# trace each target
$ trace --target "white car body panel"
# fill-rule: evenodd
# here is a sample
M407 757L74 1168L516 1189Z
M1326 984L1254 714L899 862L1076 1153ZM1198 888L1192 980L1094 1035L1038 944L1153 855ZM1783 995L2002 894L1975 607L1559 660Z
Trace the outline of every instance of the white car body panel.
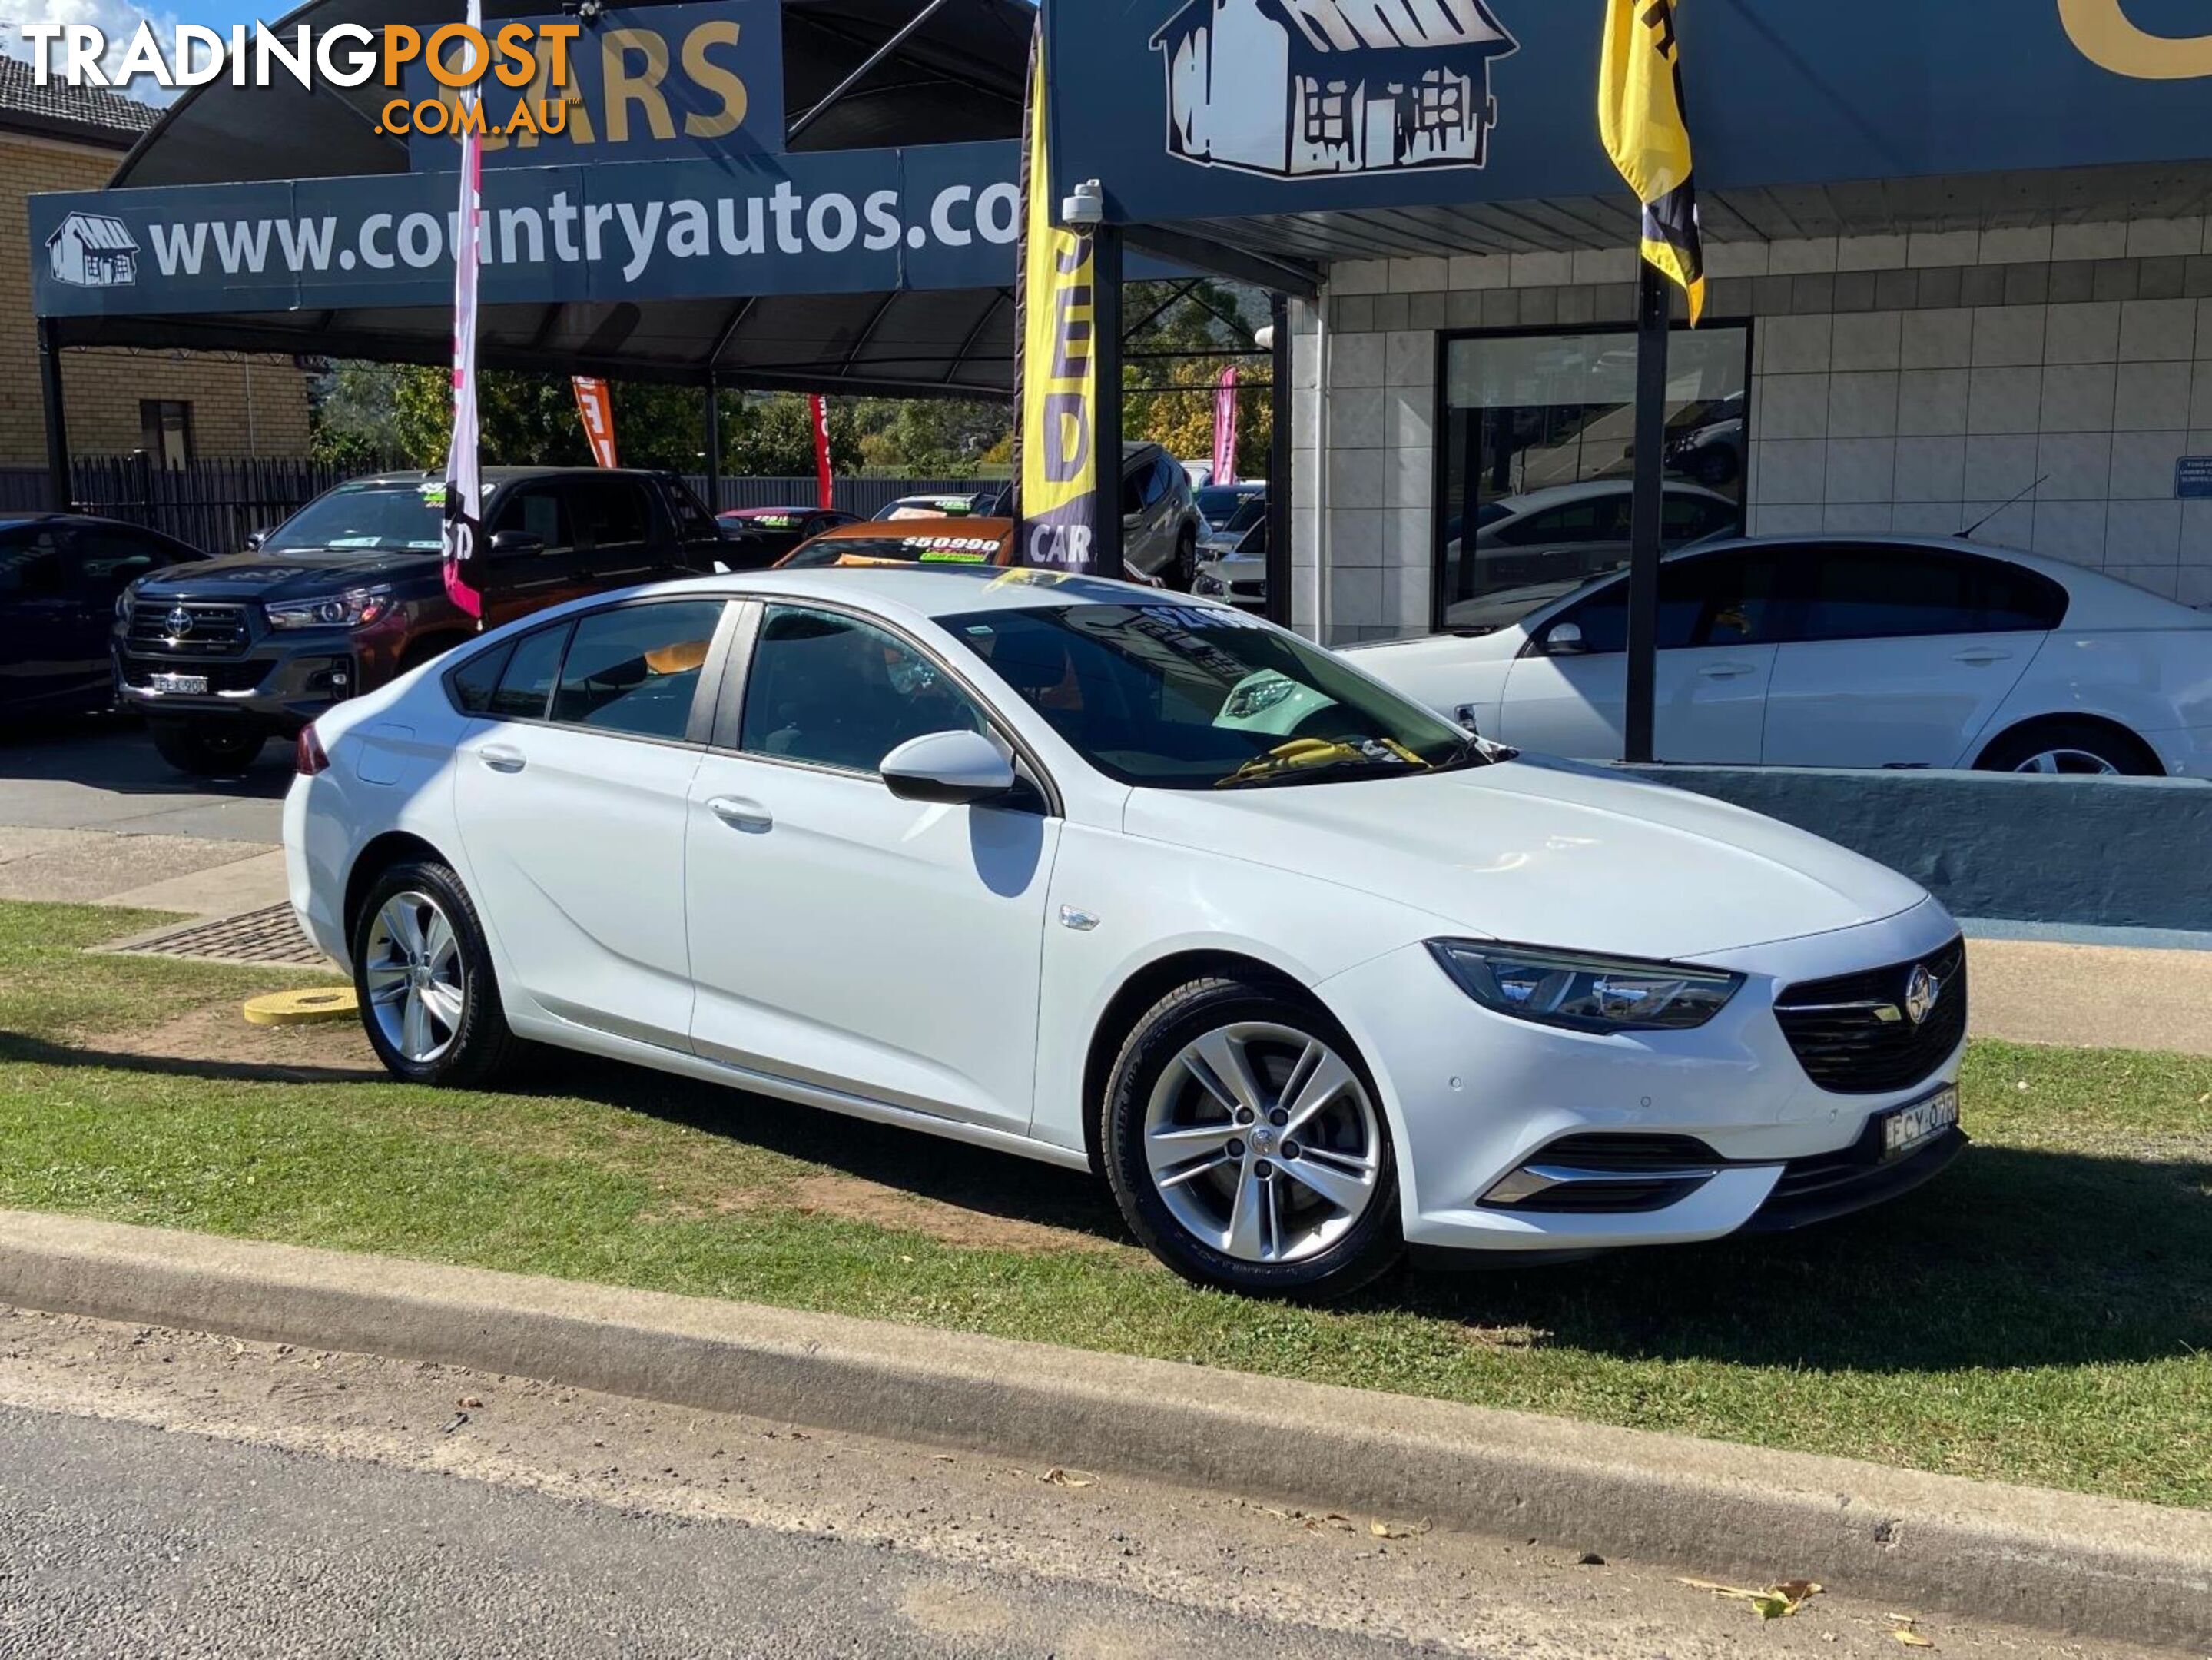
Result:
M1656 746L1670 761L1842 767L1971 767L1993 740L2033 720L2087 716L2124 727L2155 752L2169 775L2212 779L2212 615L2062 562L1974 544L1966 551L2037 572L2067 589L2068 610L2059 629L1786 642L1773 647L1671 649L1659 653ZM1587 595L1587 587L1554 599L1508 626L1472 638L1449 635L1348 648L1346 654L1364 670L1431 708L1515 745L1596 760L1620 757L1625 660L1620 654L1554 657L1523 653L1556 617ZM1759 538L1762 543L1944 548L1954 544L1879 535ZM1743 545L1720 543L1670 556L1670 562Z
M1857 856L1741 809L1584 768L1514 762L1423 776L1225 793L1132 788L1089 768L1038 712L991 677L930 615L1049 603L1053 589L917 571L764 573L712 578L665 591L841 603L909 635L963 671L1050 778L1055 815L898 800L876 780L786 762L458 714L434 665L328 714L316 727L332 765L294 784L284 816L292 902L315 941L343 958L346 893L365 847L393 832L416 838L453 865L482 910L508 1018L519 1036L1077 1167L1088 1166L1086 1076L1095 1043L1109 1060L1125 1034L1101 1019L1138 975L1200 952L1261 964L1308 988L1346 1031L1369 1067L1395 1147L1407 1237L1437 1247L1553 1250L1720 1236L1747 1223L1775 1186L1776 1165L1728 1169L1680 1204L1643 1214L1520 1214L1478 1205L1480 1195L1538 1144L1578 1128L1695 1133L1728 1160L1778 1161L1850 1146L1873 1115L1956 1078L1956 1053L1908 1091L1839 1096L1816 1087L1795 1060L1771 1006L1780 986L1911 960L1955 938L1956 924L1912 882ZM1487 1012L1435 963L1424 941L1488 938L1707 964L1744 974L1744 989L1705 1027L1595 1036ZM536 777L562 816L492 802L488 786ZM733 797L757 805L773 828L748 834L706 806ZM529 757L520 775L483 768L481 751L504 739ZM641 751L622 764L559 751L562 739ZM1203 604L1121 588L1136 605Z

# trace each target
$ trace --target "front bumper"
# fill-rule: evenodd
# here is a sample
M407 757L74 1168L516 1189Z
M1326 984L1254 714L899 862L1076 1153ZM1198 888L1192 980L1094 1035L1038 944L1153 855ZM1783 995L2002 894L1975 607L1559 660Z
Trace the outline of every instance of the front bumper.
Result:
M112 654L118 696L125 706L151 716L255 724L285 735L294 734L330 708L360 690L362 667L342 636L307 640L276 650L264 646L238 656L220 659L171 660L115 649ZM164 673L206 676L210 689L204 693L157 690L154 677Z
M1878 1115L1955 1080L1963 1045L1908 1086L1881 1093L1838 1094L1814 1085L1772 1012L1780 988L1934 953L1956 937L1956 925L1932 899L1899 915L1839 931L1704 957L1699 961L1745 974L1746 986L1715 1019L1695 1031L1612 1035L1571 1032L1492 1013L1470 1000L1417 944L1334 977L1319 989L1371 1063L1396 1141L1404 1231L1410 1245L1431 1250L1562 1254L1713 1239L1751 1226L1794 1226L1893 1196L1941 1169L1918 1154L1876 1173L1845 1169L1847 1179L1812 1194L1810 1175L1847 1162ZM1568 1136L1591 1134L1690 1138L1711 1152L1711 1174L1654 1209L1547 1212L1484 1203L1485 1195L1540 1151ZM1893 1179L1911 1165L1914 1180Z

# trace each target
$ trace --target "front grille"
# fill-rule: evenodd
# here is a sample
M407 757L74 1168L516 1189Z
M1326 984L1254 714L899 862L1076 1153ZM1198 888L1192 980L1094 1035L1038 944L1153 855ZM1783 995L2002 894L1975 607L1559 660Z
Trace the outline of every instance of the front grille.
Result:
M206 677L210 692L246 692L258 689L271 666L266 662L183 660L174 657L155 659L127 656L123 659L123 678L127 686L150 690L155 672L189 673Z
M1823 1090L1845 1094L1882 1093L1909 1088L1932 1076L1951 1055L1965 1035L1967 1018L1967 986L1964 939L1957 939L1926 957L1869 971L1790 986L1777 998L1776 1017L1808 1076ZM1914 1023L1906 1012L1908 988L1915 970L1923 965L1939 983L1937 998L1922 1022Z
M245 607L239 604L146 599L133 603L125 635L128 648L134 654L161 658L172 663L240 655L248 646L250 635Z

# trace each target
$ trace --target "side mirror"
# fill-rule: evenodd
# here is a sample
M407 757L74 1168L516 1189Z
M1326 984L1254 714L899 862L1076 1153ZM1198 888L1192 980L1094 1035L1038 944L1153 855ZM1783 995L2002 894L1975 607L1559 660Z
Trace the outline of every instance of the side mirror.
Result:
M928 734L908 740L892 750L880 763L879 773L892 794L902 800L953 805L975 805L1004 797L1013 790L1018 781L1012 763L990 739L975 732L953 730Z
M518 530L503 530L493 533L489 544L492 554L498 556L533 556L543 552L547 545L543 538L532 533Z
M268 533L265 530L256 530L248 533L244 539L244 549L249 552L256 552L261 550L266 540Z
M1566 655L1583 654L1586 650L1583 632L1578 624L1571 622L1562 622L1553 626L1547 633L1544 642L1546 653L1550 655Z

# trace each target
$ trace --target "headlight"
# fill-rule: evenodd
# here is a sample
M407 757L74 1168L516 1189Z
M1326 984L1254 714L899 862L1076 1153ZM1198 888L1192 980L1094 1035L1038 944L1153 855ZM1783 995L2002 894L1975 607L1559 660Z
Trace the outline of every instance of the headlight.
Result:
M1577 1031L1601 1032L1695 1028L1711 1020L1744 983L1741 975L1667 964L1464 940L1432 940L1428 946L1440 964L1474 1000L1501 1014Z
M1227 593L1227 587L1218 577L1210 574L1201 574L1196 577L1193 584L1193 592L1198 594L1210 596L1219 596Z
M270 627L277 630L331 627L360 628L377 621L391 611L393 600L389 587L354 588L337 596L323 599L264 604L264 612Z

